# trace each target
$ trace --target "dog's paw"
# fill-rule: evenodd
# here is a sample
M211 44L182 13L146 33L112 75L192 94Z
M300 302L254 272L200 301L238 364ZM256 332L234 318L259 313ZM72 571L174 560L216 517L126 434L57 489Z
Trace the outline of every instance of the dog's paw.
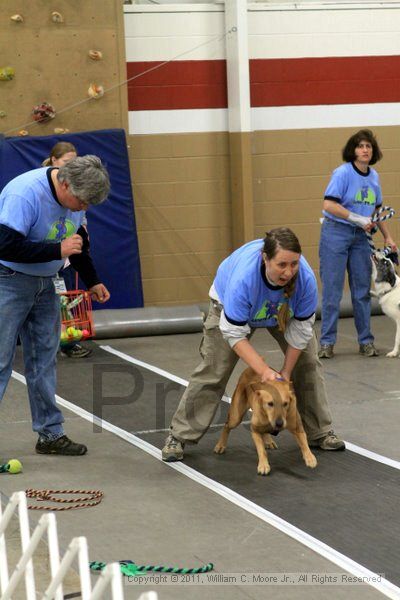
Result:
M258 464L257 473L260 475L264 475L262 476L268 475L271 469L270 465L267 463L263 463L259 462Z
M226 448L227 447L219 443L218 442L214 448L214 453L218 454L222 454L225 452Z
M265 440L265 447L268 449L277 449L278 447L278 446L275 441L271 438Z
M313 455L310 451L310 456L309 454L306 458L305 456L305 463L307 467L311 468L315 468L317 465L318 464L315 455Z
M392 350L392 351L386 354L386 356L392 358L396 358L398 356L398 352L397 352L394 350Z

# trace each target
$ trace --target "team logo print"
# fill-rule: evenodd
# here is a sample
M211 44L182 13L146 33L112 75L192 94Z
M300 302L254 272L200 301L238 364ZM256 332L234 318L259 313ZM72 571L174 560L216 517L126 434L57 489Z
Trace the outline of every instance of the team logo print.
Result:
M60 217L57 221L53 223L47 236L46 240L54 242L60 242L70 236L74 234L76 230L74 223L70 220L64 217Z
M355 197L355 202L370 205L375 205L376 200L376 196L374 190L367 186L363 186L357 193Z
M281 301L277 303L266 300L260 310L256 314L253 318L253 322L260 321L269 320L274 319L277 323L277 316L283 304L287 302L287 300ZM293 310L289 307L289 318L293 317Z

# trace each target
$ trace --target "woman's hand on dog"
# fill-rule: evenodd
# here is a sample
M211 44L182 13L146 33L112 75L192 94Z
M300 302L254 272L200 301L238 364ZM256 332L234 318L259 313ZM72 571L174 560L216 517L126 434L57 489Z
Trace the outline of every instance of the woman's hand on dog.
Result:
M282 378L286 381L290 381L291 377L291 373L288 372L283 369L280 372L281 378Z
M261 375L261 382L264 383L270 381L278 380L282 379L283 376L278 372L272 369L266 365Z
M398 247L392 238L393 237L388 236L384 238L385 247L386 246L390 246L393 252L397 252L398 251Z

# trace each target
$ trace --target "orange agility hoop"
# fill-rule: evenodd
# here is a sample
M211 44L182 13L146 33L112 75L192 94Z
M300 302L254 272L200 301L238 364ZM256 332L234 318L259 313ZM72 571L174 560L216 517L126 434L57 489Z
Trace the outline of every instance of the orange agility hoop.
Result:
M60 343L63 345L94 337L95 333L94 329L91 298L89 292L82 290L65 291L59 295L61 311L61 336Z

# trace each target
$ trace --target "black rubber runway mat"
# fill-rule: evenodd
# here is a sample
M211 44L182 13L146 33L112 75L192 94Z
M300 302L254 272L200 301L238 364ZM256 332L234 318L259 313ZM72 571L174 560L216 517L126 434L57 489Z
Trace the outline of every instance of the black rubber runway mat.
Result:
M135 366L104 350L92 342L85 342L86 346L92 349L92 355L81 359L63 357L58 359L57 393L63 398L77 405L91 413L131 433L168 429L170 421L182 393L182 386L146 369ZM23 374L22 352L18 348L14 363L14 369ZM225 423L228 407L227 403L222 403L218 422Z
M400 586L400 471L351 452L329 452L315 451L319 464L315 470L308 469L304 464L299 450L288 432L283 432L276 438L279 448L268 453L272 471L266 478L256 474L257 456L247 425L242 425L231 433L226 455L214 455L212 450L219 436L219 427L212 427L197 446L186 446L185 463L203 474L224 485L318 539L360 564ZM127 431L135 433L155 446L161 448L165 439L165 432L160 430L167 428L183 390L182 386L148 370L130 364L92 344L93 354L85 359L62 359L58 365L58 395ZM215 423L224 423L227 405L222 401ZM21 356L17 353L14 369L22 373Z

